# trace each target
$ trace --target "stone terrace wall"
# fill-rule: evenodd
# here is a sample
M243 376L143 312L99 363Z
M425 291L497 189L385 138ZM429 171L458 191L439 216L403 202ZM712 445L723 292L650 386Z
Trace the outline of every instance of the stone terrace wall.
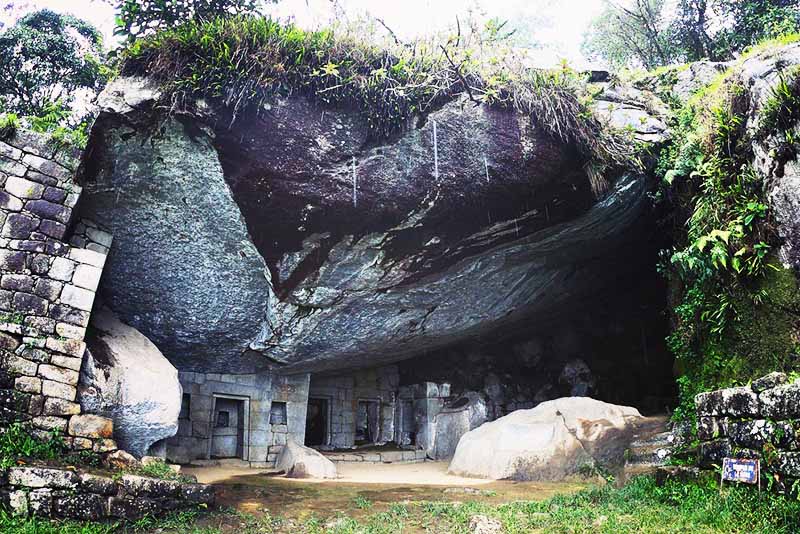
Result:
M84 338L96 292L112 236L93 225L83 224L74 238L78 246L69 245L65 240L68 236L74 208L79 200L81 189L73 180L78 153L61 151L50 144L48 137L28 132L18 132L11 138L0 141L0 424L27 420L42 432L56 429L62 431L76 448L106 451L117 448L111 440L110 420L94 416L82 416L76 398L78 378L85 350Z
M161 480L133 475L125 475L118 481L109 477L86 473L78 473L67 469L36 467L14 467L4 471L0 469L0 504L10 509L14 514L94 521L109 518L135 520L148 515L157 515L161 512L203 504L208 505L214 503L214 490L208 485Z
M783 478L800 478L800 381L789 384L786 374L773 373L753 382L750 386L725 389L701 394L696 397L698 421L698 436L700 440L700 464L705 467L722 464L723 457L753 458L762 459L763 471L780 474Z

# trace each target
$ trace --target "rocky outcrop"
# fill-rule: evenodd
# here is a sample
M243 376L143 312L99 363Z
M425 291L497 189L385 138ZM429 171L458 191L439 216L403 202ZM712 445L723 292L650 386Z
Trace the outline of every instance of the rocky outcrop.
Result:
M461 100L448 103L389 141L369 141L363 117L351 110L325 108L299 97L275 101L271 108L232 124L224 112L199 106L195 116L165 119L156 108L157 94L135 79L119 79L106 90L92 137L90 159L84 179L87 198L82 213L114 231L115 244L101 291L113 309L154 342L171 361L184 370L246 372L275 361L293 372L385 364L527 321L532 325L641 266L620 252L645 239L646 179L626 175L616 180L608 196L596 203L580 156L572 148L545 135L527 117ZM652 121L641 135L664 131Z
M530 410L519 410L492 422L487 423L465 434L459 442L448 471L457 475L495 479L532 480L559 480L579 473L587 466L601 465L607 467L621 465L625 449L633 437L635 425L642 417L635 408L613 405L583 397L572 397L545 402Z
M87 343L88 353L83 363L79 384L78 398L83 411L105 415L114 421L114 437L121 448L139 457L144 456L155 442L172 436L178 431L178 419L181 407L182 391L177 371L152 342L135 329L123 323L108 309L104 308L93 315Z
M293 439L289 439L278 456L275 468L286 473L286 477L293 478L332 479L337 478L338 474L335 464L319 452L315 450L296 443Z

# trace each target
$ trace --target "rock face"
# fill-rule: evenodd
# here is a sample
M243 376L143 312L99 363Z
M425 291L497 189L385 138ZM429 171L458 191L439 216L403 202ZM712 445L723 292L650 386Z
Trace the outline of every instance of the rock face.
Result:
M448 472L458 475L495 479L532 480L556 480L579 473L584 465L617 465L622 462L624 450L631 439L632 427L642 417L635 408L613 405L583 397L571 397L545 402L530 410L519 410L497 420L483 425L465 434L459 442Z
M466 392L452 404L446 407L435 416L434 422L435 428L434 451L433 456L435 460L440 460L452 458L461 437L468 432L478 427L487 421L487 408L486 403L479 393L472 392Z
M279 455L276 464L277 469L285 472L287 477L294 478L333 479L338 477L336 466L328 459L316 450L297 444L293 439L289 439Z
M79 383L79 401L84 412L102 414L113 419L116 440L121 448L140 457L148 453L148 449L157 441L173 436L177 432L182 393L177 371L152 342L135 329L123 323L109 309L102 309L92 316L92 327L87 342L89 353L84 360Z
M165 119L156 108L157 93L139 79L121 78L103 93L83 179L86 191L82 215L108 227L116 238L101 292L122 319L147 335L173 363L185 371L246 373L276 361L293 373L390 363L502 329L536 324L646 264L622 252L648 241L646 180L639 176L609 176L610 192L597 202L581 157L573 147L547 136L526 116L457 99L413 123L389 141L370 140L365 120L356 110L327 108L300 97L276 100L271 107L238 119L233 126L225 111L198 104L195 115ZM631 102L624 117L618 115L631 94L613 94L603 112L611 123L632 125L641 140L663 140L665 125L642 102Z
M191 371L199 362L231 372L254 365L243 355L262 327L270 294L270 277L263 260L249 239L245 223L227 185L209 134L194 124L171 119L161 125L156 143L145 126L131 122L134 114L153 102L154 94L139 79L109 87L100 100L101 114L95 128L94 149L87 152L87 161L96 164L99 150L114 157L97 171L81 211L113 231L115 239L101 289L109 306L127 323L143 332L178 366Z

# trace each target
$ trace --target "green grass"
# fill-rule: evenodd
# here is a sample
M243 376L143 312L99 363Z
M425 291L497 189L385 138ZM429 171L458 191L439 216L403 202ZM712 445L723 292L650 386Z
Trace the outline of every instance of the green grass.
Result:
M54 460L62 457L67 451L67 447L60 435L57 431L53 431L48 440L41 440L31 434L29 426L20 423L14 423L0 431L0 468L6 468L16 465L21 460Z
M543 70L529 69L508 49L492 49L473 34L405 44L379 42L362 29L358 32L342 28L310 31L262 17L231 17L212 21L189 23L138 41L123 53L122 75L147 75L160 83L169 101L189 108L194 98L207 98L225 106L235 118L246 111L258 111L269 106L276 96L303 95L328 105L358 110L364 117L374 140L389 138L406 127L414 117L422 116L461 96L496 107L514 109L531 117L537 126L550 135L573 145L587 158L604 164L633 164L630 136L606 132L585 104L590 97L583 76L570 69Z
M114 525L39 522L0 516L0 531L11 534L56 532L98 534L115 531L151 533L236 534L397 534L405 532L434 532L438 534L458 534L467 532L470 519L475 515L485 515L500 520L506 534L792 534L800 532L800 501L750 487L727 487L721 494L712 475L703 482L689 483L670 481L660 488L650 476L635 477L625 488L604 487L585 490L572 495L557 496L545 501L520 501L497 505L477 501L455 502L438 502L424 501L392 504L386 508L362 509L354 504L352 510L339 512L329 517L312 517L301 520L286 520L266 512L257 516L233 511L202 513L195 511L173 513L161 519L148 518L124 527Z

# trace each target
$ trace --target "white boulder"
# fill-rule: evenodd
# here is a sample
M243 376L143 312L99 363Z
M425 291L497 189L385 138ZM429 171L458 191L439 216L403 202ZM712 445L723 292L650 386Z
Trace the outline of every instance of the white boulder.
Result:
M331 479L337 478L338 475L336 467L331 461L319 452L313 449L297 444L294 440L289 439L279 455L276 464L277 469L285 472L287 477L294 478Z
M622 463L625 449L632 438L635 423L641 419L641 415L635 408L613 405L585 397L568 397L545 402L532 409L517 411L472 430L461 437L448 471L456 475L494 479L535 480L556 480L579 473L582 467L586 465Z
M145 456L154 443L172 436L177 432L182 393L177 371L152 342L137 330L123 323L106 307L93 314L91 328L87 340L88 353L84 361L79 382L79 401L84 413L100 414L113 420L114 437L120 447L138 457Z

